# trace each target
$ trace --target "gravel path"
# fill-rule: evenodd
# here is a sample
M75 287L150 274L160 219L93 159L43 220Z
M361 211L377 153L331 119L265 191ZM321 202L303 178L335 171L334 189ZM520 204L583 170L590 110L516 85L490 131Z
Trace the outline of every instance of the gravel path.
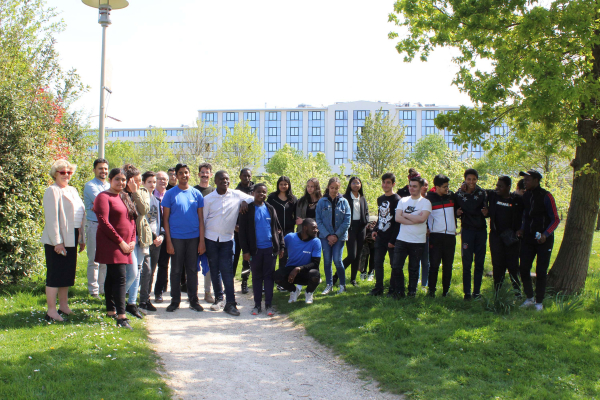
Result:
M168 314L165 309L171 299L164 295L165 303L155 305L159 311L149 314L146 318L152 344L162 359L166 371L168 384L175 392L175 399L270 399L400 399L404 397L381 392L372 381L363 381L358 376L358 371L333 355L329 350L308 336L303 328L296 326L284 316L267 317L264 313L257 316L249 315L253 304L251 294L242 295L236 282L236 297L241 316L234 317L222 312L211 312L207 303L200 301L206 311L199 313L189 309L184 294L180 309Z

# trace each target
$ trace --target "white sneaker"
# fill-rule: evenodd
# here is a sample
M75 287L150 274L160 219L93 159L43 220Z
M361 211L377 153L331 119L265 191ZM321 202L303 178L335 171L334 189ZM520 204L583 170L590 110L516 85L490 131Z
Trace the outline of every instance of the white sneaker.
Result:
M222 300L218 301L215 301L210 307L211 310L214 311L219 311L223 309L224 307L224 301Z
M320 294L325 295L326 295L330 293L333 288L333 286L331 285L326 285L326 286L322 293Z
M306 304L312 304L313 302L313 293L310 293L306 292L306 298L305 300Z
M368 275L367 282L368 280L370 282L374 280L374 273L372 273Z
M340 285L337 294L341 294L345 292L346 292L345 285Z
M361 273L360 278L361 280L365 281L367 278L367 273Z
M290 292L290 296L288 302L288 303L292 303L296 301L297 300L300 293L300 292L301 291L297 290L293 292Z
M531 307L535 305L536 305L535 299L533 297L531 298L526 299L524 303L520 306L522 308Z
M300 294L302 291L302 285L296 285L296 289Z
M536 303L535 305L536 311L543 311L543 304L541 303Z

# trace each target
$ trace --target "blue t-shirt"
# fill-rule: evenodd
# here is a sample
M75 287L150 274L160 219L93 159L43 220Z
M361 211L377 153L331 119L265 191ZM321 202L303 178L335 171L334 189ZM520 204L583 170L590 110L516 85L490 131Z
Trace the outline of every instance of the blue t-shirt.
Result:
M180 239L190 239L199 237L199 228L198 209L204 207L204 200L202 194L196 189L191 187L187 190L183 190L176 186L167 191L164 196L161 204L163 208L169 208L170 212L169 221L171 238Z
M267 249L273 247L272 241L271 224L271 216L265 204L261 206L255 206L255 228L257 244L257 249Z
M300 233L288 233L284 239L288 255L287 267L296 267L305 265L310 262L312 257L321 257L321 241L317 238L313 238L312 240L304 241L300 238Z

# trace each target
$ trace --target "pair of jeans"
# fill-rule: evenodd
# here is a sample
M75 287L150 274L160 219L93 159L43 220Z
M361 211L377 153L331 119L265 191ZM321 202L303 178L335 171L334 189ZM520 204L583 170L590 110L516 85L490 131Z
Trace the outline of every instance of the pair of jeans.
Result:
M473 263L473 257L475 261L473 283L473 295L479 295L481 287L484 269L484 265L486 252L487 230L477 230L463 229L461 234L462 250L463 278L463 290L465 295L471 295L471 267Z
M328 240L321 238L321 240L324 264L324 269L326 277L326 285L333 285L333 281L332 260L336 268L337 273L339 277L340 285L345 286L345 270L342 261L343 250L345 241L339 240L332 246L330 246Z
M125 294L126 268L127 264L107 264L107 272L105 282L105 300L107 312L115 311L120 315L125 314Z
M386 255L389 253L390 265L393 265L394 253L394 248L391 248L387 245L389 244L387 240L381 240L378 235L375 241L373 250L374 252L375 287L374 290L376 291L383 292L384 288L383 280L384 278L384 263ZM390 283L389 292L395 292L395 279L393 275L390 278Z
M429 256L429 238L427 236L426 241L421 258L420 265L421 263L421 286L426 287L428 286L428 281L430 265Z
M238 232L234 232L234 236L235 252L233 262L233 274L235 278L241 253L241 247ZM251 270L251 266L249 262L244 260L242 256L242 271L241 276L242 280L248 280Z
M361 224L360 221L352 221L351 226L348 232L347 251L347 256L343 261L344 268L346 269L351 265L351 281L355 281L358 272L361 259L361 256L366 234L366 227L359 229Z
M489 242L493 272L494 288L497 291L501 286L505 277L506 271L507 269L515 292L520 293L519 264L520 242L518 242L510 246L506 246L501 237L499 232L495 231L491 231L489 235Z
M95 262L97 227L98 229L98 222L86 220L85 228L86 230L86 249L88 258L87 271L88 290L90 294L104 294L104 283L106 275L106 264L100 264Z
M168 280L169 264L171 255L167 253L166 248L166 244L163 240L163 243L160 247L160 249L157 267L156 280L154 289L155 297L160 297L167 288Z
M255 306L260 308L262 300L262 295L263 285L264 283L265 299L265 306L270 306L272 303L274 282L273 277L277 255L273 253L273 247L263 249L257 249L257 252L251 257L250 264L252 272L252 282Z
M319 285L321 275L318 269L302 270L297 274L293 282L288 282L288 275L297 267L293 266L287 266L287 267L278 269L274 274L275 283L290 292L293 292L297 290L296 285L306 286L306 293L313 293Z
M140 281L141 279L140 296L140 303L144 303L148 302L152 284L153 277L155 272L159 257L160 253L161 246L155 246L153 243L149 248L149 254L145 255L143 260Z
M197 289L198 291L198 254L199 238L183 239L179 239L171 238L175 253L171 257L171 271L170 275L171 285L171 304L179 305L181 300L181 288L180 284L172 284L175 282L180 283L182 271L185 270L187 279L187 293L190 304L198 303Z
M455 254L456 240L456 236L452 234L436 233L431 233L429 239L429 253L430 267L428 281L428 289L430 294L435 294L438 279L439 267L442 263L442 282L443 294L446 294L449 290L451 283L453 263Z
M522 240L520 254L520 272L524 290L528 299L534 296L533 286L530 273L535 258L537 257L536 268L536 286L535 295L537 303L542 303L545 296L547 274L554 242L554 235L550 235L543 244L539 244L535 238L527 237Z
M126 292L128 292L128 304L136 304L137 298L138 293L140 285L140 280L141 268L144 257L143 249L139 245L136 236L136 243L134 251L131 253L132 257L132 264L128 264L126 270Z
M223 300L223 288L224 286L226 303L235 303L233 268L234 245L233 240L224 242L216 241L205 239L206 250L210 271L212 283L215 295L215 301L219 301Z
M403 269L407 257L409 258L408 273L409 273L408 286L408 291L409 295L416 293L418 282L420 261L426 243L411 243L399 240L396 240L394 250L394 254L392 266L392 275L395 281L395 292L404 295L405 289L405 281Z

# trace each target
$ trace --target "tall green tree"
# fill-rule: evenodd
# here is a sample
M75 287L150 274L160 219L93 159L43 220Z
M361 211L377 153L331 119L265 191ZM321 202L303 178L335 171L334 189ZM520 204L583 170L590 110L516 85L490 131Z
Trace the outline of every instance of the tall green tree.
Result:
M196 122L196 126L184 129L181 141L181 148L177 151L177 156L179 160L189 165L198 165L203 162L213 163L217 157L218 134L219 130L216 125L206 124L199 118Z
M264 157L264 150L261 142L256 133L253 132L248 123L239 123L234 126L233 131L226 127L226 133L218 150L218 154L216 158L217 164L226 168L229 173L237 176L242 168L256 169L261 163Z
M174 149L171 147L171 143L167 141L167 136L162 128L153 128L145 132L146 136L141 141L135 145L135 151L138 155L139 160L139 164L133 164L139 167L143 171L165 171L169 168L173 167L177 164L177 160Z
M75 71L66 71L61 67L54 45L54 37L64 26L54 10L46 7L43 1L0 0L0 285L15 280L30 274L44 266L39 239L44 223L42 200L45 189L53 181L48 174L52 163L60 158L78 162L89 156L85 146L89 146L78 114L69 109L70 105L85 88L81 84ZM80 165L72 184L85 180L80 176L88 171L85 165Z
M509 118L517 124L517 134L533 122L554 129L557 140L576 149L571 165L573 169L573 189L563 242L550 274L550 285L559 291L574 292L583 288L587 274L595 221L598 212L600 185L600 40L600 7L597 0L502 1L484 0L397 0L389 19L405 31L395 47L410 62L417 56L425 62L436 47L450 47L458 50L458 55L452 59L460 67L453 83L469 95L476 107L462 107L456 112L439 115L436 119L436 126L457 132L457 142L485 143L489 140L485 133ZM400 36L393 32L388 35L393 39Z
M365 124L360 134L357 135L357 143L356 162L370 166L370 173L373 178L379 177L393 167L402 163L406 156L407 152L407 147L404 142L404 130L402 126L394 122L394 119L389 114L385 115L380 109L372 115L370 114L366 117Z
M105 157L109 164L109 169L121 167L126 163L130 163L138 167L142 162L138 149L135 143L130 141L122 141L118 140L108 141L105 146Z

